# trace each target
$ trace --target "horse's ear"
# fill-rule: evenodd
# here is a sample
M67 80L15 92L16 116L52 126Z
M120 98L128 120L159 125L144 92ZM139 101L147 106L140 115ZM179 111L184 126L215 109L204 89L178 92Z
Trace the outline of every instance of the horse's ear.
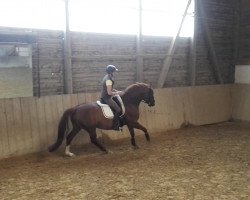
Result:
M150 82L149 85L150 88L152 88L152 82Z

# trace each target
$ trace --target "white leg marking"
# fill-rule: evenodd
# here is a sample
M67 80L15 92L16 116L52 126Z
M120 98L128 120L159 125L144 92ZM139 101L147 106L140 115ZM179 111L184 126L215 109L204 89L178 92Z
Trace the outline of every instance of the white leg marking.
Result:
M72 153L70 151L70 145L68 145L67 147L66 145L65 154L65 155L71 157L76 155Z

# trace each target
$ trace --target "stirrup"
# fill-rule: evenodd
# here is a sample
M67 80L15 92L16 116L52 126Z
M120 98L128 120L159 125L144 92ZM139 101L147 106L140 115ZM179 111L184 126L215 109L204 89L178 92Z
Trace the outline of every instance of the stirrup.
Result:
M118 127L113 126L113 130L118 131L122 131L122 127L118 126Z
M116 131L120 131L121 132L122 131L122 127L120 127L120 122L117 122L117 124L113 124L113 128L112 129Z
M120 132L124 131L123 130L122 127L119 126L118 128L114 128L113 130Z

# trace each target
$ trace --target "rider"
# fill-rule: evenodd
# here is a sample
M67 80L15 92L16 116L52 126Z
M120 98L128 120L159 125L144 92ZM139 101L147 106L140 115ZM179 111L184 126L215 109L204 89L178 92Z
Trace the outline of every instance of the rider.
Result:
M101 95L101 99L112 108L115 112L113 120L113 129L115 130L119 130L120 124L119 120L119 116L121 111L121 109L113 99L112 96L115 95L121 95L122 93L122 91L118 91L113 88L114 82L114 72L118 71L118 69L113 65L108 65L106 68L106 73L107 73L104 77L102 81L102 88Z

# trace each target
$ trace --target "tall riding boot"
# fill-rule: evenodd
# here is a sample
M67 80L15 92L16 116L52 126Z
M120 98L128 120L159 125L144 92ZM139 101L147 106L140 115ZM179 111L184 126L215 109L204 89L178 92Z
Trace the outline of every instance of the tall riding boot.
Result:
M113 120L113 129L116 130L120 130L120 123L119 118L119 114L115 114Z

